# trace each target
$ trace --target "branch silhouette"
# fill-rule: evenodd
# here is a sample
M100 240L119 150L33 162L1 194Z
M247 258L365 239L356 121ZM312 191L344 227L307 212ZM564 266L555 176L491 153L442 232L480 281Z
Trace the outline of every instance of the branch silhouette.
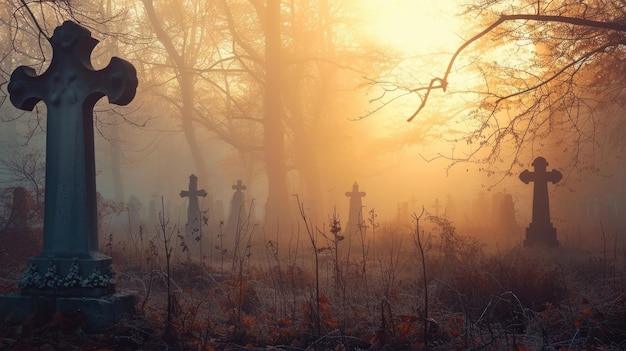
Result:
M482 31L478 33L463 43L456 51L451 58L442 78L433 78L428 86L411 89L410 92L426 91L421 103L414 113L406 121L411 122L423 109L426 105L430 93L435 89L441 89L445 92L448 85L448 79L457 58L463 51L473 43L491 32L499 26L507 22L516 21L551 22L571 24L577 26L611 30L621 32L626 32L626 24L614 22L605 22L566 16L544 15L534 14L517 14L513 15L502 15L494 22ZM534 87L535 89L541 86L541 84Z

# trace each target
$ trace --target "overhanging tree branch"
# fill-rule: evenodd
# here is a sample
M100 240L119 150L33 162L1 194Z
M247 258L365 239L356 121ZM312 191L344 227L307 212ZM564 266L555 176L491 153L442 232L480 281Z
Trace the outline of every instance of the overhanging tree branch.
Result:
M407 119L408 122L412 121L421 111L425 106L431 91L435 89L441 89L445 92L448 85L448 78L457 59L463 51L473 43L491 32L496 28L506 22L519 21L548 22L562 23L593 28L611 30L621 32L626 32L626 25L616 22L605 22L566 16L544 15L532 14L517 14L513 15L502 15L494 22L485 29L463 43L455 52L449 62L446 70L442 78L433 78L428 86L412 89L411 92L426 91L419 106L412 116Z

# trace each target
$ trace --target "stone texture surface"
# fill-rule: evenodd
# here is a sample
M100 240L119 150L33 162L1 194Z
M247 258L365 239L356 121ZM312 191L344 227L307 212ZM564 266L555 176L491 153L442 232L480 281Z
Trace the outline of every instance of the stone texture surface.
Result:
M101 297L60 297L32 296L19 293L10 295L0 296L0 315L6 316L2 323L9 325L19 324L28 319L33 318L43 320L50 320L54 314L69 314L81 320L81 328L87 331L94 331L101 330L125 318L130 318L136 314L137 295L133 292L121 291Z

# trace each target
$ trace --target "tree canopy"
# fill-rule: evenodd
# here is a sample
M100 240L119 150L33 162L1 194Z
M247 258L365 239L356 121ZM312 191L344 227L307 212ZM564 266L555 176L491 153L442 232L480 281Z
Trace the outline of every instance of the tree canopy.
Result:
M529 154L560 152L567 155L571 169L597 171L603 153L622 148L619 135L624 131L624 119L619 117L624 111L624 68L626 36L626 2L619 0L577 1L518 1L484 0L469 5L463 16L477 16L479 26L451 56L445 71L435 75L428 85L411 87L410 92L419 95L421 103L407 120L417 122L436 91L450 92L456 90L450 79L470 60L471 68L480 72L482 79L469 93L478 98L468 116L474 128L461 139L470 146L470 151L461 156L439 155L455 161L485 162L497 166L490 171L500 171L508 174Z

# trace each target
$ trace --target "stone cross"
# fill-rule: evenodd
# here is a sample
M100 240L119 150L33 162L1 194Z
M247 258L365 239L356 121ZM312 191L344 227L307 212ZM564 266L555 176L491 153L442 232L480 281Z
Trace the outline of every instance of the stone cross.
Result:
M32 68L23 66L17 68L12 74L8 88L13 105L21 109L31 111L40 100L45 102L47 109L46 161L45 194L44 241L43 255L86 258L90 256L89 250L97 251L96 194L93 120L93 109L97 101L106 95L111 103L126 106L133 98L137 87L136 71L130 63L114 56L107 67L95 72L90 62L90 54L99 41L93 38L88 30L68 20L55 30L50 40L53 50L52 62L46 72L38 76Z
M187 238L191 240L186 243L190 249L193 247L200 248L200 244L196 242L199 242L202 236L202 221L200 208L198 200L198 196L204 197L207 196L207 192L202 189L198 190L197 183L197 177L193 173L189 177L189 187L187 191L180 191L180 197L189 197L189 202L187 214L187 221L186 230Z
M79 276L93 273L106 280L111 258L94 257L91 252L98 249L96 183L94 149L93 108L100 98L107 96L110 103L124 105L130 103L135 95L137 85L136 70L130 63L114 56L107 67L98 71L94 70L90 61L90 55L98 42L88 30L70 21L65 21L62 26L56 28L50 40L53 52L51 63L44 73L38 76L33 68L22 66L17 68L11 76L8 88L12 104L20 109L31 111L39 101L44 101L47 109L46 159L44 233L43 253L29 261L29 272L34 275L53 271L62 278L72 266L80 266ZM71 286L57 280L46 282L48 290L55 295L63 292L55 286ZM89 289L88 295L98 294L98 289ZM24 283L26 287L34 285ZM85 283L83 287L93 284Z
M524 243L525 246L535 246L539 245L550 246L558 246L558 241L556 238L556 228L553 227L550 218L549 201L547 183L551 181L554 185L562 179L562 174L558 171L554 169L550 172L545 172L548 164L544 157L537 157L532 164L535 167L533 173L525 169L519 176L520 180L526 184L532 181L534 183L532 217L532 221L526 231L526 239Z
M358 229L358 225L363 222L362 209L362 197L366 196L366 192L360 192L359 187L357 182L353 183L352 192L346 192L345 196L350 198L349 207L349 215L346 227L346 231L344 233L348 235L354 233Z
M226 232L233 235L238 234L239 230L243 225L245 220L246 211L245 204L245 196L243 192L247 187L243 184L242 180L238 180L236 184L232 186L232 189L235 190L231 201L229 215L226 227Z

